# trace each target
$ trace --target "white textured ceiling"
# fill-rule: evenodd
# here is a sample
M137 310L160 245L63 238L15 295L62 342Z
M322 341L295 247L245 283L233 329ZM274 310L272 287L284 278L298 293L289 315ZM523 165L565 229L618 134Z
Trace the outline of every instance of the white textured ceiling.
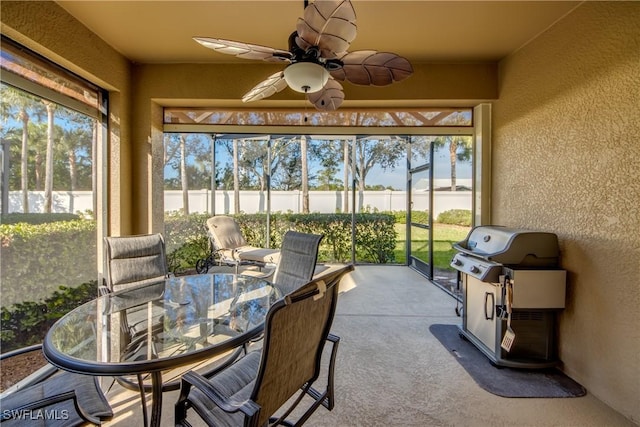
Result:
M287 50L287 40L303 10L303 0L274 1L270 0L150 1L74 1L56 1L62 7L119 52L134 62L145 63L201 63L252 62L212 51L201 46L192 40L193 35L229 39ZM496 61L518 50L576 7L581 2L559 1L419 1L352 0L357 16L358 33L349 50L371 49L394 52L409 59L412 63L431 62L463 62Z

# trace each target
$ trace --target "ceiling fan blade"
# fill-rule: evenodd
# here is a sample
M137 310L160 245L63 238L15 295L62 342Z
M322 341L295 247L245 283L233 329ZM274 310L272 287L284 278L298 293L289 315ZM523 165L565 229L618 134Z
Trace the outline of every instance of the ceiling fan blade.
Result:
M351 43L355 39L357 30L355 12L350 0L316 0L305 8L303 17L298 19L297 26L297 43L303 49L313 46L318 46L321 51L321 56L325 58L334 58L338 52L343 52L347 51Z
M242 42L214 38L200 37L193 37L194 40L206 47L221 53L232 55L242 58L247 59L261 60L269 62L290 62L292 55L290 52L259 45L250 44Z
M343 68L339 70L331 71L331 75L336 79L342 81L346 80L354 84L362 85L385 86L402 80L408 77L413 73L413 69L409 61L405 58L389 52L379 52L371 50L363 50L348 53L340 59L344 64Z
M310 102L320 111L332 111L338 109L344 100L344 93L340 84L333 79L329 79L322 90L307 95Z
M288 86L284 79L284 75L283 71L279 71L257 85L243 96L242 101L247 102L255 101L269 97L281 91Z

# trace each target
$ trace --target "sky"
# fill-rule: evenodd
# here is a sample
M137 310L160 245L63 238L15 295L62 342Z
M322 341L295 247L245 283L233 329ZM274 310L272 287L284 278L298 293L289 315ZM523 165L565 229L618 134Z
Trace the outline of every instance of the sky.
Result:
M390 186L395 189L400 190L405 190L407 181L405 163L401 161L401 166L393 170L384 170L379 166L374 166L367 176L366 181L367 185L382 185L386 187ZM448 146L436 148L433 161L434 169L434 179L449 179L451 171ZM458 160L456 164L456 170L457 180L472 179L472 170L470 161L460 161ZM216 150L216 160L220 165L231 164L231 158L224 148ZM168 166L165 169L165 178L173 178L177 177L177 171ZM311 176L320 170L320 165L316 162L309 165ZM208 137L203 139L203 143L209 144L211 140ZM341 179L342 177L342 170L336 174Z

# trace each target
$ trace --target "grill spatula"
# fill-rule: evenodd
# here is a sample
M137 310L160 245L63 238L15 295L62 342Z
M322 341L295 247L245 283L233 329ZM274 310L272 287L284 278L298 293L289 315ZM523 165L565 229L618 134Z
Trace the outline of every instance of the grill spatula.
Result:
M506 330L501 343L501 346L505 351L510 352L512 346L515 340L515 333L511 327L512 311L512 306L513 292L511 280L507 277L505 277L506 293L507 324L507 330Z

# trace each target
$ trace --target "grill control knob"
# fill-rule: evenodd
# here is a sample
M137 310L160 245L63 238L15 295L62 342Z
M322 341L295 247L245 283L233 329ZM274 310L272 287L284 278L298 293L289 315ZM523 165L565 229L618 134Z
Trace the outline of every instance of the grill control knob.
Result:
M480 271L480 269L476 266L472 266L470 269L471 273L479 273Z
M461 260L457 258L454 258L453 260L453 264L457 266L461 266L463 264Z

